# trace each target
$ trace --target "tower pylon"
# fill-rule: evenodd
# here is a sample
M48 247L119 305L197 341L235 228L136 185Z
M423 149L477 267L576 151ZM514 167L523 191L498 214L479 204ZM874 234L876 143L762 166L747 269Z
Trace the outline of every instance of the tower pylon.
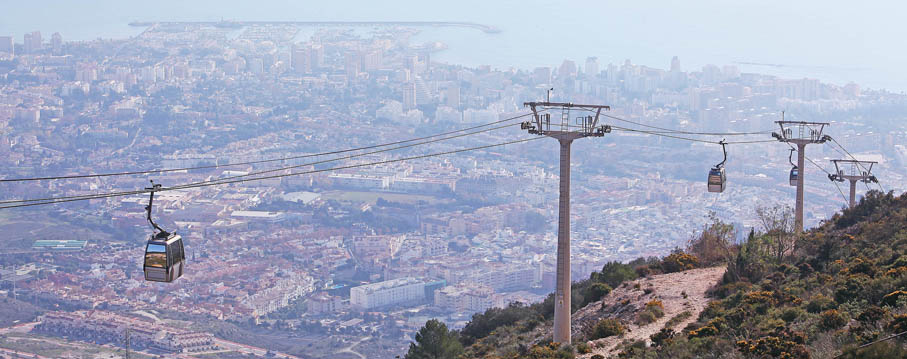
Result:
M553 342L571 343L571 292L570 243L570 172L571 144L576 139L586 137L601 137L612 130L610 126L597 124L602 110L610 110L610 106L600 105L586 105L545 101L546 102L527 102L523 104L533 111L533 121L522 122L521 127L530 133L554 138L558 140L560 147L560 170L558 220L558 230L554 325ZM569 123L571 110L586 111L592 115L577 117L575 124ZM561 109L560 123L551 124L551 115L547 111Z

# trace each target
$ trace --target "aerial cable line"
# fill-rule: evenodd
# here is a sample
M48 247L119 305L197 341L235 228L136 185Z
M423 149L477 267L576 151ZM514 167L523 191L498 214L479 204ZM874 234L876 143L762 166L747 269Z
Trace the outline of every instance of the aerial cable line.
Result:
M832 173L826 170L826 169L819 165L807 156L804 155L804 158L816 167L828 175L831 175ZM849 203L849 200L842 190L839 185L836 181L832 181L841 195L845 203ZM805 176L805 169L800 169L800 175ZM793 146L785 142L792 150L796 151Z
M220 164L180 168L147 170L104 173L40 177L26 178L0 179L0 183L5 182L15 182L69 179L118 176L174 172L204 169L208 169L237 166L256 164L275 162L328 155L339 154L383 147L416 141L468 131L501 123L511 121L524 117L532 115L532 113L524 114L488 123L451 131L415 138L387 143L356 148L318 153L262 160L250 161L226 164Z
M870 342L859 346L853 349L855 351L875 344L902 336L906 334L907 334L907 331L905 331L900 333L891 335L887 337ZM831 359L835 359L843 356L849 353L845 351Z
M713 136L726 135L744 135L741 133L729 133L707 132L695 132L673 131L662 131L637 129L612 125L608 125L613 129L638 132L648 134L657 135L678 134L701 135ZM724 142L727 143L743 144L748 143L758 143L777 142L774 140L757 140L755 141L744 141ZM557 126L580 129L585 128L584 126L571 124L557 124ZM699 140L695 140L718 144L720 141ZM749 133L745 134L749 136Z
M688 141L712 144L720 144L721 141L714 141L671 135L661 132L627 128L618 126L611 125L612 129L623 131L634 132L652 135L666 137ZM737 141L723 142L726 144L748 144L759 143L776 142L776 140L755 140L751 141Z
M372 166L405 161L421 159L458 153L516 144L544 138L542 137L532 137L532 138L517 140L494 144L480 146L462 149L452 150L434 153L380 161L342 166L325 169L296 172L243 179L227 179L212 183L201 183L182 185L171 187L174 189L185 189L244 182L307 174ZM163 189L168 191L168 188Z
M210 183L198 183L166 187L155 190L157 192L214 186L252 181L310 174L378 165L440 156L509 145L527 142L541 139L544 137L533 137L531 138L454 150L381 161L349 165L323 169L319 169L260 177L228 180ZM116 192L89 195L62 197L47 199L46 201L0 206L0 209L5 209L61 203L85 200L109 198L148 193L150 190L143 189L139 190Z
M849 156L842 151L836 147L834 146L829 146L829 148L831 148L844 158L848 157Z
M616 116L605 114L600 115L606 117L616 120L654 129L665 131L670 133L694 135L710 135L723 136L746 135L750 135L767 134L773 131L740 132L721 133L713 132L697 132L678 130L667 128L655 126L633 121L624 119Z
M289 166L255 172L212 180L193 183L190 185L209 183L214 183L239 178L255 176L270 173L331 162L350 159L380 153L434 143L447 140L479 134L513 126L510 124L469 132L418 142L366 152L353 154L346 156L333 158ZM68 196L66 197L56 197L32 199L10 200L1 200L0 204L38 202L83 197L81 196Z
M772 130L749 132L730 132L726 133L722 132L702 132L686 131L667 128L655 126L629 120L612 115L602 113L601 116L611 118L616 120L663 131L666 133L694 135L727 136L736 136L751 135L768 134L772 132ZM554 109L558 109L558 107L541 107L546 111ZM595 112L589 109L577 109L577 111ZM658 131L652 131L653 133Z
M209 183L217 183L242 178L256 176L264 174L278 172L302 167L313 166L319 164L351 159L381 153L428 144L434 143L446 140L469 136L509 127L513 126L508 124L487 129L434 139L421 142L412 143L395 147L387 148L366 152L312 162L290 166L254 172L212 180L193 183L186 185L197 185ZM0 204L4 203L0 200Z

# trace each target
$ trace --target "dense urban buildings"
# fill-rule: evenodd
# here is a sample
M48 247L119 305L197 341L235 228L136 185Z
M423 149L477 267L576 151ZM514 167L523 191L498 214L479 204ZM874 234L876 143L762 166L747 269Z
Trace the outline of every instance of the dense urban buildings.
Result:
M860 86L746 73L731 65L684 69L681 58L665 59L666 69L590 57L525 69L471 68L436 60L441 45L412 43L418 28L388 25L353 29L330 26L315 28L285 23L153 23L136 38L69 42L64 34L54 33L48 42L39 31L20 37L0 36L0 179L161 169L191 169L137 175L0 183L0 201L130 191L147 187L149 178L166 186L245 179L249 181L160 192L155 197L155 219L185 238L187 259L186 276L169 285L143 282L140 258L150 230L145 218L145 193L0 211L0 225L12 238L0 254L2 288L14 301L41 311L34 335L57 336L79 333L81 341L101 338L114 344L128 326L138 347L167 352L222 350L213 337L306 357L328 357L365 337L358 350L384 357L402 354L411 335L430 318L440 318L454 327L462 326L474 312L515 302L538 302L554 288L557 146L539 141L402 161L398 159L529 138L520 128L525 101L544 99L553 87L552 100L611 105L606 121L615 131L573 146L573 278L584 278L608 261L663 255L684 244L714 214L733 223L740 238L758 225L752 210L761 205L793 202L793 188L787 185L788 147L776 142L730 145L727 191L720 195L706 193L706 173L722 157L721 146L656 135L658 126L690 132L685 137L718 141L702 132L747 132L733 141L769 141L783 110L790 119L832 121L827 132L857 157L880 162L875 171L887 190L904 189L907 131L899 116L907 106L907 96ZM807 226L821 222L843 203L836 188L817 167L808 167ZM374 146L497 122L500 129L393 149ZM829 145L812 147L807 155L821 167L843 154ZM149 311L197 330L168 329L130 314Z

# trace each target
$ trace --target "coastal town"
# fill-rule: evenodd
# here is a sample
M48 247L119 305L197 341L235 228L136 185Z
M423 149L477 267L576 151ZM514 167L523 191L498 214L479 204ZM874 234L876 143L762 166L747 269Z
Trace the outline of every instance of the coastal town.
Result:
M555 286L558 155L554 141L504 143L533 138L519 124L530 119L523 102L544 99L611 106L602 121L615 129L603 137L579 140L573 148L572 276L581 280L606 263L662 255L682 246L714 216L731 221L740 239L759 226L753 208L793 202L793 188L788 183L790 147L772 140L779 119L831 121L827 133L859 159L879 162L873 171L886 184L857 190L906 190L907 126L891 119L907 105L907 95L859 86L741 72L734 64L684 70L680 58L666 59L666 70L626 62L602 64L596 57L529 69L472 68L432 59L447 46L441 42L413 43L421 24L370 23L353 26L267 22L151 22L140 35L124 39L65 41L65 34L0 36L0 180L168 169L152 174L0 182L0 207L18 204L17 200L124 193L44 206L1 209L0 223L10 243L0 251L0 286L11 307L22 306L16 321L38 323L22 334L123 347L127 327L135 350L151 355L220 351L304 358L355 358L366 352L389 358L404 352L411 337L428 319L437 318L456 329L487 308L542 301ZM149 179L165 187L186 186L156 193L154 219L185 239L187 264L184 278L165 284L143 281L142 254L151 230L146 217L147 194L128 193L151 186ZM825 177L843 151L831 143L807 149L806 225L816 225L844 204L840 187ZM708 169L722 160L721 138L701 137L708 132L740 132L727 151L728 190L720 195L706 192ZM481 131L404 145L400 142L482 126ZM658 127L690 131L683 139L658 135ZM491 31L496 29L468 27L462 31Z

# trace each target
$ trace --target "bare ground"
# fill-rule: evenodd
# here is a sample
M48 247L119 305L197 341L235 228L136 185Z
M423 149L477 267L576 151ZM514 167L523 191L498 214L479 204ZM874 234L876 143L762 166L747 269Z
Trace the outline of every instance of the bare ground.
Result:
M717 283L725 272L725 267L713 267L660 275L656 275L626 283L615 289L600 301L594 302L574 313L572 327L573 337L582 337L596 323L604 317L620 318L628 327L628 332L621 336L605 338L589 342L592 347L591 353L579 357L588 358L595 354L600 354L607 358L618 354L620 344L626 341L634 342L641 340L650 341L649 337L661 330L670 319L685 311L690 312L690 316L672 327L675 331L679 331L697 319L700 313L710 300L706 297L706 291ZM641 326L634 323L638 312L652 299L657 299L663 302L665 315L654 322ZM646 294L647 289L651 292Z

